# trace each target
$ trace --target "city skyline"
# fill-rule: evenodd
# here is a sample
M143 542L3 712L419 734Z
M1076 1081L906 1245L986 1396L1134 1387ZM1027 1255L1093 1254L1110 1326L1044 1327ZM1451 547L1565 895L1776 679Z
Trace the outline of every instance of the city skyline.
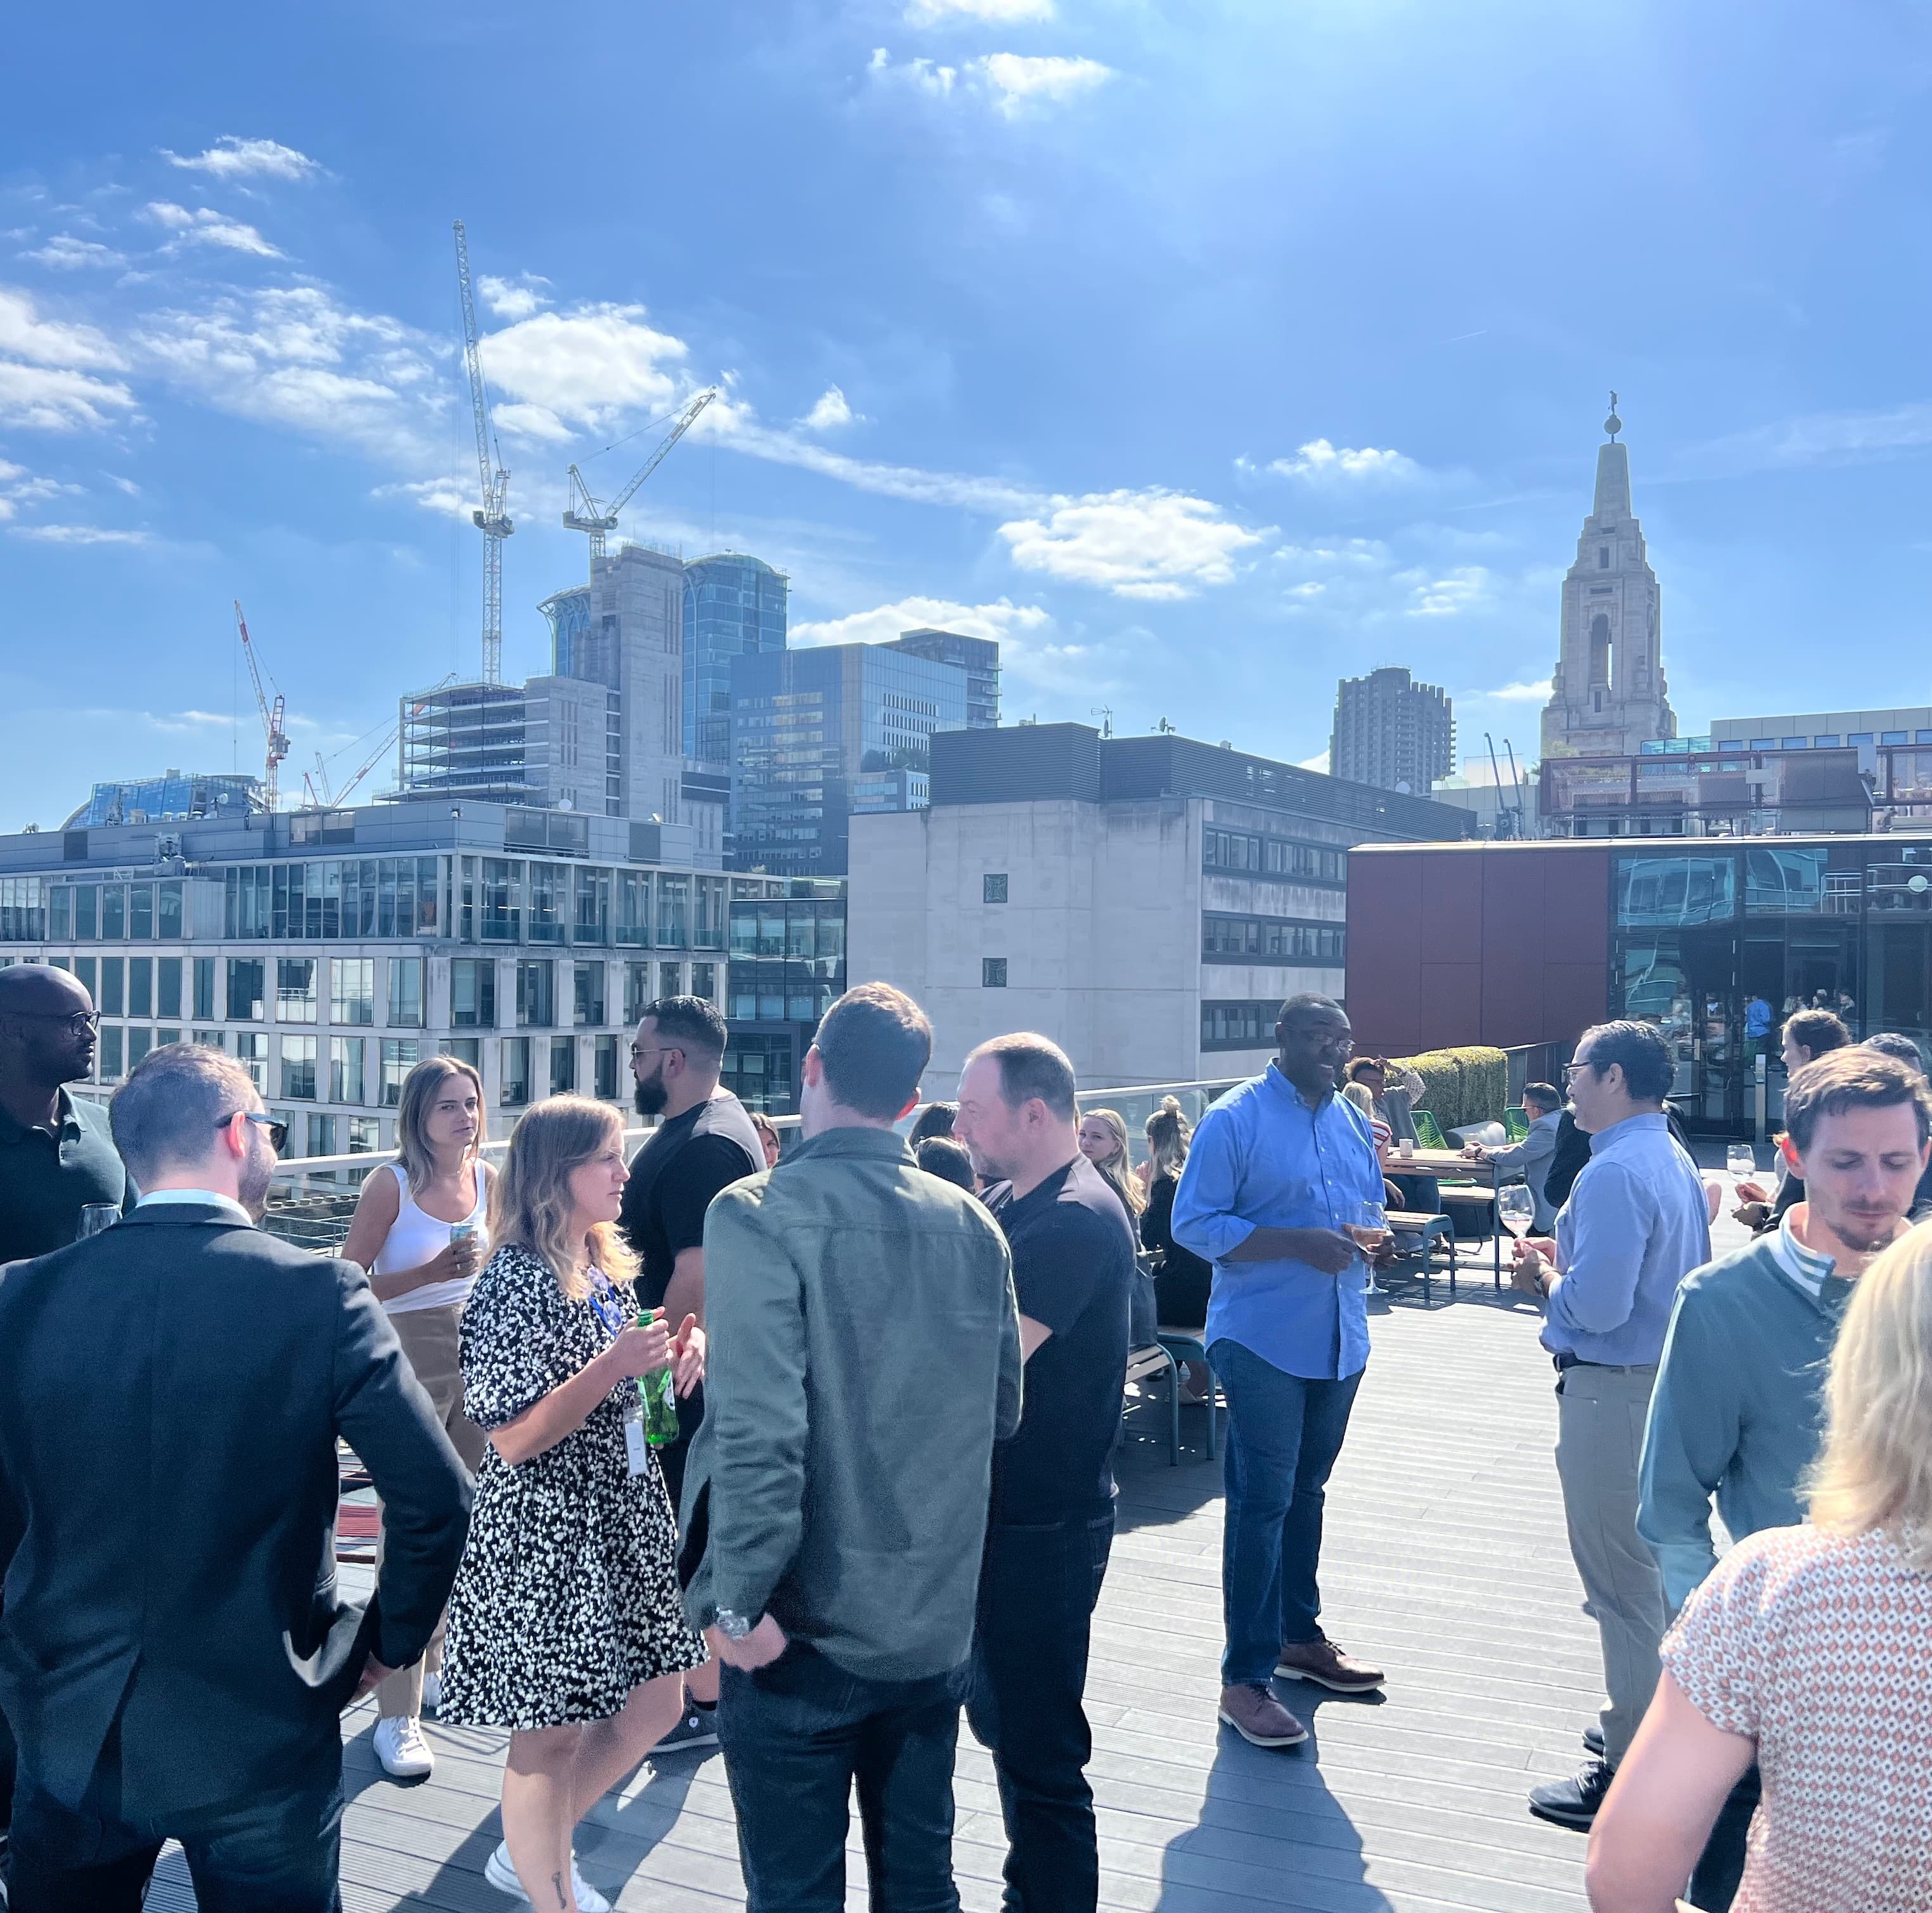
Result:
M719 9L649 23L596 10L557 34L502 10L308 27L211 16L190 40L130 7L110 8L98 73L82 99L24 100L0 166L0 589L10 638L0 687L24 722L0 777L0 826L57 823L99 778L254 766L260 739L227 609L238 595L292 713L292 771L390 720L399 693L476 669L481 570L448 223L466 218L517 531L505 550L506 678L544 667L540 601L583 577L583 541L557 523L572 460L608 495L650 445L644 428L714 379L724 393L628 508L622 531L682 549L749 552L790 575L794 643L888 638L928 625L1001 640L1008 715L1179 729L1291 762L1320 758L1336 679L1397 661L1450 691L1471 751L1484 730L1531 754L1605 394L1618 385L1652 557L1668 597L1663 641L1684 731L1768 705L1916 703L1897 661L1921 654L1922 451L1932 434L1917 358L1924 32L1856 7L1829 43L1760 32L1734 5L1688 25L1646 11L1603 45L1598 23L1502 6L1473 23L1365 19L922 0L917 4ZM514 112L497 142L469 138L476 106L513 71L533 96L581 98L568 151ZM1559 114L1541 75L1558 67L1616 73L1604 112ZM633 114L621 82L641 59L660 79ZM50 22L26 22L22 60L54 57ZM1832 686L1802 692L1830 631ZM749 109L712 137L722 95Z

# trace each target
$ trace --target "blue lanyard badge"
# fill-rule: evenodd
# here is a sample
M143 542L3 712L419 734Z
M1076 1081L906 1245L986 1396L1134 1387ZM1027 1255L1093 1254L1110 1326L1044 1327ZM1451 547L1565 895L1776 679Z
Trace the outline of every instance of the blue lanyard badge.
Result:
M588 1300L597 1316L614 1341L629 1324L626 1313L608 1279L595 1268L589 1271L592 1285Z

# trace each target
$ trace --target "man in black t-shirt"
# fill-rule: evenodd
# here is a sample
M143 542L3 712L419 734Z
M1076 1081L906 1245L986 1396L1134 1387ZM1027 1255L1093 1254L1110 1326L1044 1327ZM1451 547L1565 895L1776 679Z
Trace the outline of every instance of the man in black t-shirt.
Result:
M661 999L646 1007L631 1048L638 1110L644 1115L663 1117L632 1159L619 1223L642 1265L638 1291L640 1305L662 1309L674 1327L688 1315L705 1322L703 1225L710 1202L723 1189L764 1168L760 1137L740 1099L718 1086L728 1035L724 1018L709 1000L686 996ZM688 1676L685 1720L658 1747L697 1747L714 1743L718 1669L713 1661ZM704 1416L702 1385L676 1402L680 1429L678 1441L657 1452L673 1510L679 1507L689 1443Z
M1074 1072L1066 1055L1043 1036L1016 1034L983 1045L967 1060L955 1132L981 1176L998 1184L986 1198L1010 1240L1025 1367L1022 1424L1012 1440L996 1447L968 1711L973 1731L993 1754L1010 1844L1004 1905L1013 1913L1088 1913L1097 1904L1098 1858L1091 1792L1083 1776L1092 1741L1082 1705L1092 1613L1104 1576L1114 1530L1114 1458L1119 1442L1135 1260L1133 1237L1120 1201L1078 1150Z

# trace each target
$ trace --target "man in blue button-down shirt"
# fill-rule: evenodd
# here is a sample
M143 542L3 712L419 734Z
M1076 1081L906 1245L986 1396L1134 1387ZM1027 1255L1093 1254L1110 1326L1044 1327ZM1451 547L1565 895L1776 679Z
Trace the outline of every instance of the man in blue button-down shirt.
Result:
M1229 1404L1223 1555L1225 1651L1220 1718L1257 1746L1289 1747L1306 1738L1305 1729L1273 1695L1270 1676L1308 1680L1345 1693L1370 1691L1382 1684L1381 1672L1341 1653L1321 1630L1317 1575L1326 1482L1338 1456L1368 1353L1364 1256L1349 1229L1363 1223L1362 1204L1382 1202L1382 1180L1367 1120L1336 1091L1354 1044L1348 1018L1330 998L1301 994L1285 1003L1275 1031L1280 1052L1268 1070L1218 1099L1198 1125L1174 1203L1173 1237L1214 1266L1204 1340Z
M1532 1789L1530 1808L1538 1816L1582 1831L1588 1828L1656 1687L1665 1617L1663 1586L1654 1560L1638 1533L1639 1468L1646 1417L1678 1288L1685 1276L1709 1259L1708 1207L1698 1168L1670 1134L1663 1104L1675 1073L1670 1048L1652 1027L1619 1021L1586 1030L1566 1075L1576 1125L1591 1135L1591 1153L1557 1219L1556 1243L1519 1243L1516 1285L1543 1301L1546 1318L1541 1339L1559 1369L1557 1463L1571 1551L1600 1640L1607 1700L1600 1713L1601 1750L1574 1777Z

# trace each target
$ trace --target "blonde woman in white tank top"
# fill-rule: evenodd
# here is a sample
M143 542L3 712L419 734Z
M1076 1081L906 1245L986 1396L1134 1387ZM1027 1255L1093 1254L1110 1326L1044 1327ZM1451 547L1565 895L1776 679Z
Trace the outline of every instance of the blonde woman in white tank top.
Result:
M366 1179L342 1253L370 1271L372 1289L388 1315L406 1356L463 1462L473 1474L481 1465L486 1437L464 1413L459 1338L461 1312L489 1251L486 1219L490 1171L478 1155L487 1127L480 1078L469 1065L446 1055L418 1062L404 1081L397 1122L400 1161L378 1169ZM431 1712L439 1694L444 1638L440 1624L422 1663L393 1674L376 1690L379 1716L374 1747L386 1771L395 1778L419 1778L431 1771L434 1760L419 1725L427 1690Z

